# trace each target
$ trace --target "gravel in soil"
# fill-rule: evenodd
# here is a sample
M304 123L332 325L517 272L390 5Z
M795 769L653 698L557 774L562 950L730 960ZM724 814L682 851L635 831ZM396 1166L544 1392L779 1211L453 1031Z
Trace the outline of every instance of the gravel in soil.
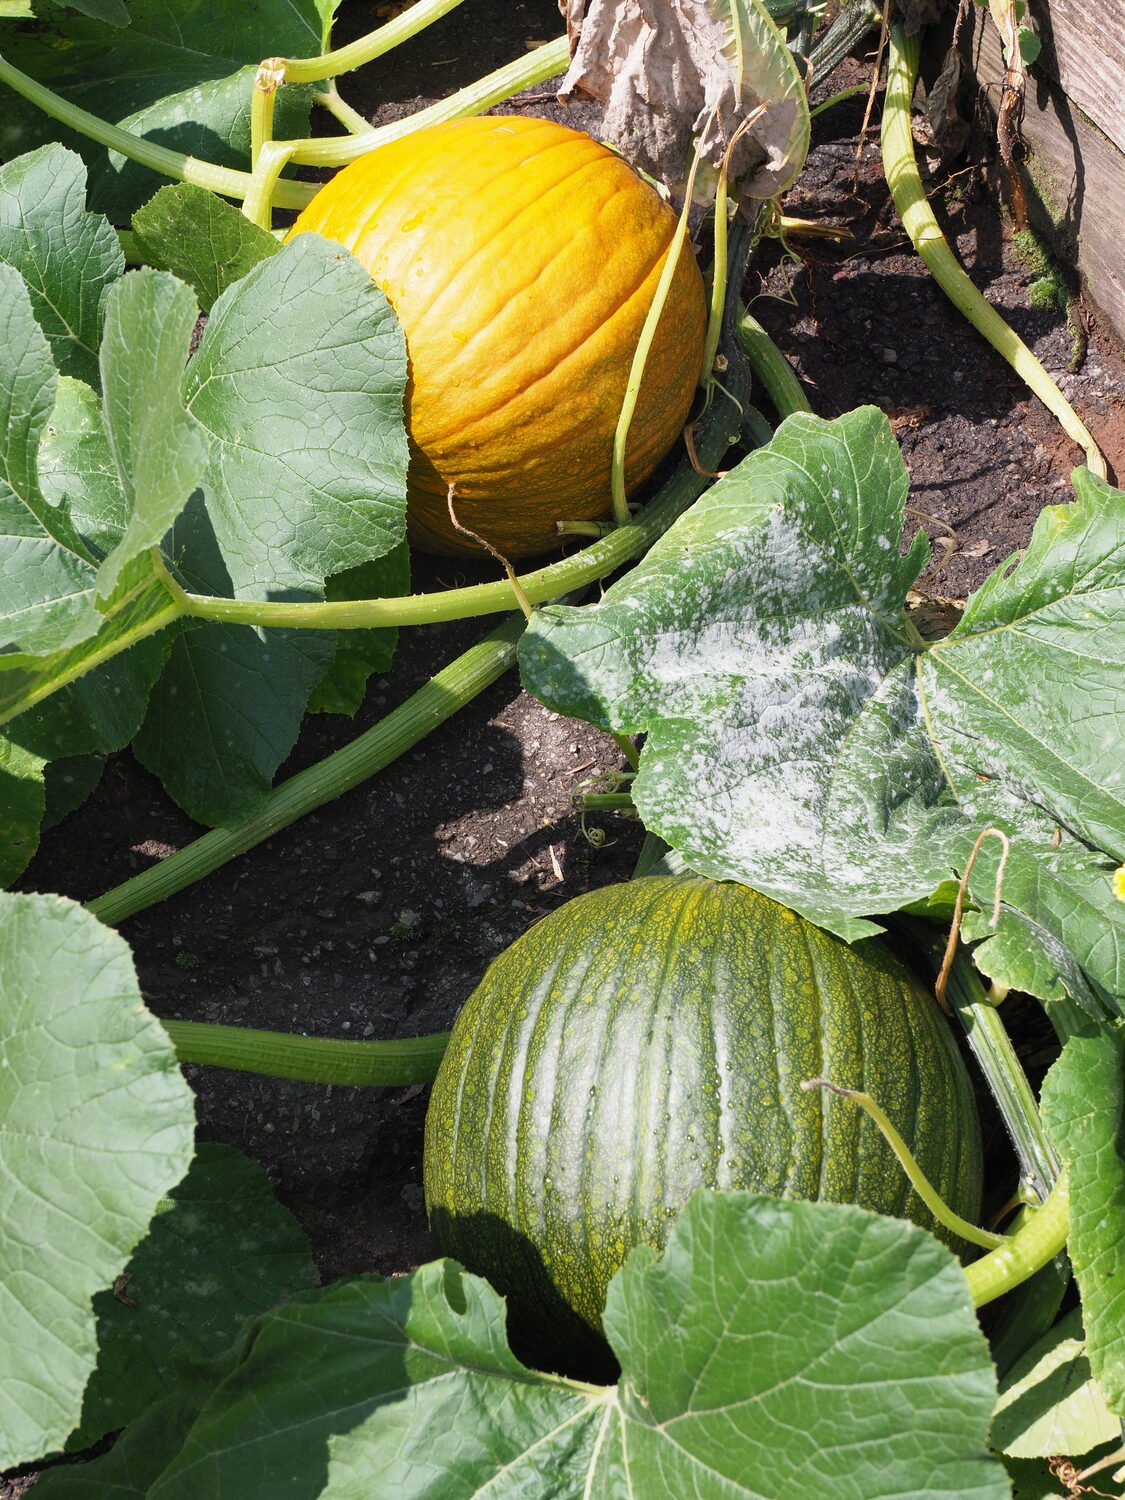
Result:
M588 726L559 718L525 695L512 673L390 769L181 894L125 923L146 998L158 1015L363 1038L414 1035L446 1028L491 958L543 913L590 887L629 877L641 832L623 818L599 819L609 837L599 849L585 837L571 794L624 766L616 742ZM874 135L859 145L862 101L848 101L819 116L807 171L787 199L786 212L846 228L852 238L763 245L747 288L754 311L798 369L817 413L828 418L869 401L890 415L913 478L911 500L941 559L949 536L957 547L926 585L940 596L961 598L1026 542L1041 507L1070 498L1069 475L1082 456L1011 372L949 305L911 251L888 199ZM201 1138L226 1141L260 1161L309 1234L324 1279L367 1270L403 1271L430 1256L419 1177L425 1089L367 1090L307 1085L192 1067ZM962 163L934 192L935 206L973 279L1053 371L1118 473L1125 473L1125 366L1093 309L1079 306L1089 344L1083 365L1068 374L1073 338L1064 313L1029 306L1030 270L1017 258L986 172ZM127 753L113 758L91 800L47 834L20 887L90 898L180 847L199 832ZM439 58L459 58L468 78L512 55L512 45L555 34L558 14L549 3L503 6L504 26L483 24L430 32L427 55L367 80L385 115L410 111L462 80ZM311 719L279 779L315 761L366 728L488 628L485 621L403 631L392 675L373 683L358 717ZM849 59L831 82L832 91L867 76L868 63ZM455 582L447 564L424 567L417 588ZM495 60L479 49L495 32L505 39ZM18 1495L21 1480L0 1481L0 1497ZM542 110L546 84L527 107Z

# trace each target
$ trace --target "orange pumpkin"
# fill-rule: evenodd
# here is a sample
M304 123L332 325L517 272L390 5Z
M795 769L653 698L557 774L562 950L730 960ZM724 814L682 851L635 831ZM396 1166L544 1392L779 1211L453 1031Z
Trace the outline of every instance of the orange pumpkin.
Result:
M509 557L531 556L559 546L555 521L608 516L612 444L632 357L674 230L675 214L626 162L582 132L536 118L492 116L459 120L403 136L342 168L300 215L289 236L313 230L352 250L388 298L405 331L410 367L406 414L411 443L407 518L411 540L429 552L455 553L478 549L451 527L446 488L454 485L457 519ZM688 415L699 374L706 319L705 289L690 247L684 246L647 365L626 452L626 488L636 489L671 447Z

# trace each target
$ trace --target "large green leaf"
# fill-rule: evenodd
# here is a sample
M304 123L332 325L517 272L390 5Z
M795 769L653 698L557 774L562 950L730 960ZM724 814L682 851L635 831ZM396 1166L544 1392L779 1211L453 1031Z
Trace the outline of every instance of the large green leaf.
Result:
M1125 697L1119 692L1125 647L1125 493L1082 480L1076 502L1043 513L1023 563L1000 568L947 639L926 643L908 621L905 600L928 554L922 537L900 554L907 476L885 416L865 407L830 423L799 414L703 497L628 575L591 608L538 611L520 647L525 684L552 707L626 733L647 732L633 798L646 823L700 872L753 885L850 940L875 930L870 918L922 900L966 864L978 833L992 824L1014 839L1003 880L1003 899L1073 954L1112 1005L1125 1011L1125 906L1112 897L1112 861L1125 855L1125 772L1113 749L1125 736ZM980 906L991 907L998 849L990 839L975 863L969 887Z
M231 5L224 0L131 0L127 29L90 17L51 13L45 26L6 37L4 54L15 65L81 108L161 144L202 159L248 169L250 98L256 65L267 57L319 55L322 23L314 0L259 0L255 5ZM60 128L27 103L13 98L9 108L9 150L15 155L61 132L91 163L91 204L120 224L162 184L159 176ZM305 85L279 90L274 132L278 138L306 135L311 89Z
M106 328L100 356L106 434L129 516L123 535L98 569L97 588L102 598L113 594L124 567L161 541L203 474L209 444L197 420L184 409L178 388L199 310L189 289L171 274L146 268L129 274L113 287L107 300Z
M34 1459L61 1446L79 1418L84 1387L96 1358L93 1294L113 1283L140 1239L160 1198L184 1175L192 1155L193 1105L165 1031L143 1007L129 951L124 941L72 903L54 896L0 896L0 969L5 977L0 1026L0 1314L5 1356L0 1363L0 1467Z
M132 228L146 262L175 273L193 288L204 313L208 313L220 294L260 262L279 251L279 241L230 204L203 189L184 183L164 187L133 216Z
M1041 1100L1044 1122L1070 1173L1070 1221L1068 1251L1081 1294L1090 1366L1113 1413L1125 1417L1125 1038L1120 1031L1103 1029L1071 1038L1045 1080Z
M0 885L5 886L15 880L27 865L38 845L39 830L45 809L44 758L0 735Z
M1093 1378L1085 1348L1080 1310L1076 1308L1065 1316L1017 1362L1004 1378L992 1424L991 1443L998 1452L1019 1458L1065 1454L1073 1457L1086 1454L1097 1446L1120 1436L1121 1423L1109 1410L1097 1382Z
M163 663L166 645L155 639L140 640L128 654L105 660L139 638L155 619L173 619L177 610L148 552L183 504L203 469L203 440L179 401L178 388L195 314L189 291L170 277L146 271L117 280L109 288L109 329L100 349L109 431L96 393L80 380L55 374L46 337L36 321L26 287L11 267L0 263L0 286L11 290L2 312L9 328L5 480L0 479L0 508L7 522L0 544L0 608L13 649L0 656L0 717L14 721L3 737L10 769L18 760L22 774L5 778L3 809L9 834L0 868L0 883L14 879L34 851L43 802L41 764L57 757L115 750L129 741L143 719L150 689ZM96 243L89 243L94 291L101 282ZM76 276L82 271L77 249L67 264ZM76 158L60 153L64 176ZM29 773L28 754L39 761L34 778Z
M1008 1495L1007 1480L984 1446L996 1385L962 1273L950 1254L924 1231L847 1206L785 1202L740 1193L698 1195L678 1220L663 1258L638 1250L612 1286L606 1324L624 1372L618 1387L596 1387L528 1370L509 1352L503 1301L483 1282L448 1262L431 1263L405 1278L362 1277L295 1298L257 1321L202 1399L197 1383L160 1424L157 1411L86 1472L52 1475L51 1500L98 1495L97 1478L127 1478L132 1487L107 1492L163 1500L195 1500L201 1494L368 1500L374 1492L404 1500L444 1500L692 1495L699 1500L804 1500L811 1494L866 1500L872 1495L995 1500ZM179 1449L156 1480L145 1456Z
M105 218L85 211L86 171L80 157L56 144L51 144L9 162L0 169L0 258L20 272L30 291L33 310L49 340L58 371L94 384L98 377L97 351L100 341L105 292L124 269L124 259L116 236Z
M26 707L7 731L12 740L48 760L93 752L104 754L127 745L143 719L151 688L161 669L170 642L160 635L139 641L131 649L91 669L92 663L134 637L149 621L173 610L171 595L143 557L127 567L138 592L92 636L78 646L28 664L13 656L0 657L0 711L7 717ZM94 391L77 379L59 378L56 403L38 449L39 483L46 501L66 515L94 556L106 556L118 545L129 522L129 507L105 430L100 403ZM144 366L126 351L121 362L109 354L110 377L136 386ZM162 435L153 429L147 461L156 470L158 486L163 483ZM143 406L148 400L142 383L136 397ZM81 672L67 687L56 684Z
M90 385L64 376L58 380L55 405L41 439L38 452L39 480L44 497L53 505L65 511L94 556L103 558L117 545L128 523L129 512L105 429L100 399Z
M386 554L405 534L405 490L408 455L402 408L407 374L405 339L384 295L356 259L320 236L302 235L228 289L215 303L184 383L188 408L213 437L213 451L204 482L208 511L234 594L243 597L280 597L287 589L321 594L325 577Z
M211 456L199 497L177 518L167 537L168 556L190 590L248 598L324 596L325 577L380 558L398 549L405 531L405 480L408 457L402 411L407 369L404 337L382 293L354 258L317 236L307 235L258 265L219 297L185 379L189 410L211 435ZM332 661L335 641L330 633L214 625L185 631L177 638L135 748L180 804L201 822L229 824L253 815L295 739L309 695Z
M47 338L35 317L27 288L17 270L0 262L0 346L5 352L0 374L0 645L39 654L65 649L94 634L100 622L94 603L94 568L91 555L78 536L64 507L49 504L39 486L37 458L39 443L53 409L58 378Z
M112 1430L119 1429L176 1388L184 1359L212 1360L227 1352L244 1321L318 1281L304 1234L291 1214L278 1203L262 1168L224 1145L202 1143L187 1175L158 1208L149 1232L131 1257L119 1292L100 1292L93 1303L97 1319L98 1364L85 1392L81 1422L67 1446L82 1449Z
M150 695L146 716L133 742L134 753L162 780L169 794L198 822L231 827L253 815L269 793L275 771L295 744L308 697L333 660L332 633L209 624L177 632L163 672Z

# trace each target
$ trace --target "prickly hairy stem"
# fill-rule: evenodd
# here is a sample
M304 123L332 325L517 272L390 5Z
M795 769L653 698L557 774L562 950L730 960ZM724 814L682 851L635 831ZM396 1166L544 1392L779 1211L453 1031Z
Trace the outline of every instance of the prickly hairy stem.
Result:
M940 227L926 197L917 166L910 126L911 103L918 69L920 46L919 37L907 37L899 25L890 27L888 74L882 126L883 169L896 207L912 244L943 290L972 325L990 342L1056 417L1073 441L1084 450L1088 467L1102 478L1107 476L1105 461L1093 438L1039 360L983 296L961 266Z
M178 1061L222 1067L274 1077L344 1086L402 1086L433 1081L448 1042L448 1032L384 1041L361 1041L320 1037L206 1023L165 1020L161 1023L175 1046Z
M516 645L525 625L522 617L513 617L435 676L400 707L348 745L275 788L258 814L233 829L214 829L147 870L89 903L88 910L109 926L176 893L282 829L310 811L339 796L381 770L482 691L514 663Z
M1019 1286L1056 1257L1066 1246L1069 1223L1069 1190L1067 1174L1064 1169L1041 1207L1027 1214L1024 1223L1000 1246L964 1268L974 1306L980 1307Z

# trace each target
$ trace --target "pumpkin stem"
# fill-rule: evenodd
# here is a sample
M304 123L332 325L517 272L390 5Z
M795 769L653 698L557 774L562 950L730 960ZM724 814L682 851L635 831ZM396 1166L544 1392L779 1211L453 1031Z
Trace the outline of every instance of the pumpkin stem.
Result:
M805 1091L820 1087L853 1101L867 1112L891 1147L915 1190L935 1219L959 1238L987 1249L995 1249L1007 1243L1006 1237L978 1228L958 1215L947 1205L922 1171L906 1143L880 1105L868 1093L840 1086L825 1077L801 1081L800 1088Z
M226 1068L274 1077L347 1086L399 1087L410 1084L432 1082L448 1043L449 1032L380 1041L363 1041L312 1036L208 1023L167 1020L161 1022L174 1044L178 1061Z
M1069 1225L1069 1184L1065 1169L1059 1176L1047 1198L1039 1208L1026 1214L1017 1230L1000 1246L964 1268L974 1306L979 1307L1012 1290L1045 1266L1065 1248Z
M614 733L612 737L632 770L635 773L640 767L640 753L632 738L625 734Z

